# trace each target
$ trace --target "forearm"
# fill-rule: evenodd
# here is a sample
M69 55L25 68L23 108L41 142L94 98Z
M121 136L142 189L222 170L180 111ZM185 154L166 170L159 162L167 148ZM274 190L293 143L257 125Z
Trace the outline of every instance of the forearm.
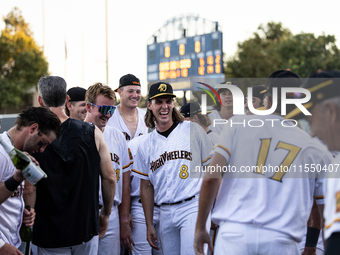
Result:
M115 193L116 187L116 182L109 178L108 179L104 178L102 178L102 195L103 201L102 214L108 216L106 215L110 215Z
M23 178L20 170L16 170L13 175L13 176L8 179L4 182L0 183L0 204L1 204L9 198L20 184L23 180ZM13 179L11 180L9 182L9 179Z
M149 180L145 180L141 179L140 184L140 195L141 199L147 226L153 225L153 219L154 201L154 188L152 184L151 184Z
M216 178L205 178L202 183L199 199L199 208L196 226L197 229L205 229L206 227L206 222L211 209L216 197L218 191L220 179Z
M123 174L123 186L122 197L122 201L119 207L119 213L120 221L123 222L128 223L129 221L130 203L130 172L126 172L124 173Z
M23 193L23 197L25 204L25 205L29 205L31 208L35 208L36 196L36 187L32 185L32 184L27 181L25 181L25 184Z

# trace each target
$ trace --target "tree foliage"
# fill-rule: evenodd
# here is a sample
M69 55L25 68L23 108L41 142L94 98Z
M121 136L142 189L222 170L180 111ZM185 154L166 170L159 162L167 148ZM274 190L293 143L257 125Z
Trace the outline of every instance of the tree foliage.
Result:
M329 70L340 69L340 61L339 57L340 52L335 43L336 41L335 36L329 35L323 35L316 37L311 33L302 33L293 35L288 28L283 28L281 23L275 23L271 22L264 26L260 25L252 37L238 44L238 49L236 55L231 58L227 63L225 71L226 78L260 78L267 77L273 72L280 69L286 69L288 68L297 73L302 77L308 77L310 73L316 72L319 69Z
M30 95L35 91L37 82L41 76L44 76L48 74L48 64L43 55L42 51L36 43L33 37L33 33L30 31L28 23L26 23L18 8L14 8L7 16L3 18L6 27L1 31L0 40L0 88L1 92L0 97L0 108L14 107L23 106L23 99Z

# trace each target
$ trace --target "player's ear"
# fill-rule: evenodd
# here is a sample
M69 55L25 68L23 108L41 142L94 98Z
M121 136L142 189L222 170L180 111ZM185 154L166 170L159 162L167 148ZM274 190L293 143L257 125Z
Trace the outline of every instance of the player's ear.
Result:
M151 105L150 101L147 101L147 107L150 111L151 109Z
M38 133L39 128L39 124L37 123L33 123L29 128L29 134L33 134L36 130Z
M86 103L86 108L87 112L91 113L91 109L92 111L91 106L89 103L88 103Z

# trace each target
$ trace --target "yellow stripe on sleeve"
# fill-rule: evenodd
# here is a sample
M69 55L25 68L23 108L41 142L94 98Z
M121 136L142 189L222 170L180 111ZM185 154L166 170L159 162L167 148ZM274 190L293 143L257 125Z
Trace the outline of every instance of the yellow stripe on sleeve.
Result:
M231 154L229 150L225 147L219 144L216 146L219 147L226 151L229 155L230 157L231 155Z
M202 163L204 163L208 161L211 157L209 156L208 158L202 161Z
M134 169L132 169L132 171L139 174L144 176L148 176L149 175L142 172L138 171Z
M336 222L340 222L340 218L336 218L333 222L325 226L326 229L330 228L332 224Z
M131 161L128 165L124 166L123 165L123 169L127 168L128 167L135 162L133 161Z

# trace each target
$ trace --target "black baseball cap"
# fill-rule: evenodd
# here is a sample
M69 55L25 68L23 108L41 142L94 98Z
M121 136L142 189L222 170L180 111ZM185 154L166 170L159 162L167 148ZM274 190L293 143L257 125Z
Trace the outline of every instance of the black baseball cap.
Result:
M169 96L175 97L177 96L173 94L173 90L172 86L168 83L163 82L160 82L153 84L150 86L148 98L149 98L149 100L156 98L157 97L170 95Z
M302 87L309 90L311 94L311 98L308 103L302 105L307 109L311 109L315 105L327 99L334 97L340 96L340 71L320 71L312 74L303 82ZM295 108L284 117L287 119L300 119L304 117L304 115L299 108Z
M265 93L266 93L266 87L263 85L256 85L252 87L252 96L258 98L260 98L261 101L263 101Z
M225 81L220 83L221 84L232 85L237 86L237 84L231 81ZM229 90L226 88L219 88L216 90L218 94L219 94L225 90Z
M289 69L284 69L286 70L278 70L272 73L269 78L267 84L266 92L270 94L272 93L272 90L274 87L279 89L278 90L279 95L281 95L281 88L284 87L298 87L300 86L302 82L302 78L297 74L293 72Z
M188 117L196 115L201 114L201 109L200 105L196 102L191 102L184 105L180 108L180 112L185 118Z
M123 76L120 78L119 84L119 87L113 91L117 92L118 89L125 86L133 85L137 86L141 86L140 84L140 80L135 76L132 74L128 74Z
M70 88L67 92L67 95L69 95L69 102L76 101L85 101L85 99L86 89L79 87L72 87L74 88Z

